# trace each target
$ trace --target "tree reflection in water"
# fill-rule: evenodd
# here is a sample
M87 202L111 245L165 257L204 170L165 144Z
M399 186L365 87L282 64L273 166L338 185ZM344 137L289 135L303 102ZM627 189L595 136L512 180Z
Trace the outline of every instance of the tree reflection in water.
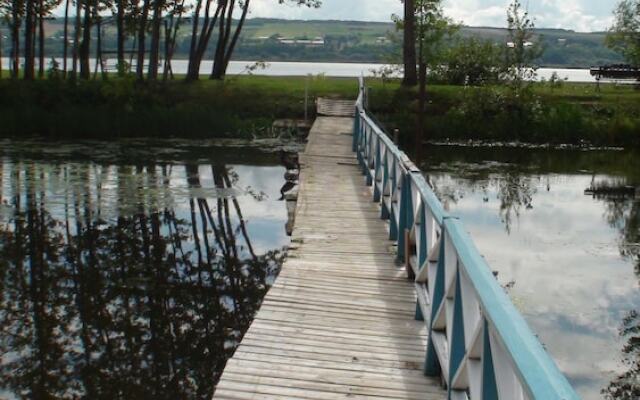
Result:
M602 188L593 194L594 198L605 201L606 207L605 215L608 223L620 232L619 245L621 255L633 262L636 275L640 278L640 202L636 197L634 191L624 190L634 186L628 185L626 180L614 180L610 179L595 186ZM623 361L627 370L618 376L602 391L606 398L612 400L635 400L640 398L640 313L636 310L630 310L623 319L620 329L620 335L626 342L623 348Z
M521 172L513 170L500 174L481 174L463 175L455 185L445 185L441 187L437 181L433 183L434 191L448 210L450 203L456 203L466 195L465 190L470 190L471 192L480 191L483 195L485 202L489 202L489 192L494 190L499 204L499 215L506 232L510 234L513 225L519 218L523 210L533 209L533 197L536 192L537 181L541 179L540 177L526 175Z
M203 167L193 164L185 166L183 177L169 166L109 167L81 164L47 165L0 162L0 202L6 202L13 214L5 219L0 212L0 361L0 389L19 398L49 399L78 398L101 399L210 399L220 373L250 323L268 287L278 273L284 254L277 249L257 256L251 243L238 201L233 195L234 175L225 165L210 167L214 188L204 188L200 181ZM186 187L177 189L174 183L187 180ZM186 210L180 200L185 195Z

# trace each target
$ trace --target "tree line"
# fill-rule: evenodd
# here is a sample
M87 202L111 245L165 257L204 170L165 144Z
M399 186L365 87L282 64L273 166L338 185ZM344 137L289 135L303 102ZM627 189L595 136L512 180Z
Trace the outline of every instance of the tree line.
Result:
M120 77L132 72L138 80L158 80L162 70L162 80L173 76L171 61L175 51L178 32L185 29L190 31L191 39L189 48L187 80L199 80L201 63L208 48L213 47L213 67L209 75L210 79L223 79L250 10L251 0L197 0L193 3L182 0L0 0L0 14L9 29L9 68L12 77L27 80L45 77L45 26L53 11L64 7L62 77L72 79L90 79L93 70L94 75L100 70L104 75L106 62L102 41L105 26L115 26L117 70ZM322 0L273 0L274 5L287 3L310 7L319 7ZM95 65L91 66L90 57L95 57ZM67 59L70 55L71 65L67 65ZM25 62L21 68L21 58Z

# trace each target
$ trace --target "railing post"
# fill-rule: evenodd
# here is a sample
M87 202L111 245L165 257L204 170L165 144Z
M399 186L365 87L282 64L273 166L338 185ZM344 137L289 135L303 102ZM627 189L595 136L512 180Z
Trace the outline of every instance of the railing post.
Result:
M374 166L374 175L375 173L375 161L376 163L374 151L373 152L371 146L374 142L374 130L371 126L369 130L370 134L369 140L367 144L367 151L368 155L366 159L366 167L365 171L366 175L366 186L373 186L373 178L371 172L371 167ZM378 142L380 138L375 138L376 142Z
M402 184L399 205L399 223L397 235L398 235L397 254L397 261L402 262L406 262L406 256L405 252L406 242L405 232L407 228L407 221L408 207L413 207L407 204L411 194L411 189L410 187L411 183L410 172L407 172L402 178Z
M357 151L357 146L359 137L360 129L360 116L359 107L357 104L355 108L354 119L353 137L352 144L352 151L355 152Z
M416 301L415 319L415 320L420 321L424 321L424 316L422 312L422 310L420 306L419 300Z
M396 219L396 214L395 210L399 211L398 212L398 216L400 216L400 212L402 208L402 187L398 189L397 180L398 169L395 161L393 161L393 167L391 179L392 181L392 188L390 191L390 205L389 210L390 216L390 220L389 239L393 241L399 241L399 229L398 220L401 218ZM394 200L397 194L397 199L395 202Z
M356 148L357 156L358 161L362 169L364 170L364 165L365 165L363 153L364 146L363 142L365 138L365 134L364 131L367 125L363 123L362 119L359 124L358 137Z
M433 325L439 309L444 300L445 288L445 256L446 229L443 221L441 235L439 254L437 262L437 269L433 289L433 293L430 293L431 297L431 316L428 328L428 341L424 372L428 376L439 376L441 373L441 366L437 355L433 338ZM449 371L444 372L448 374Z
M383 170L382 175L381 192L382 200L381 215L381 219L385 220L390 219L391 213L390 209L391 201L390 202L389 207L387 207L386 200L386 193L388 185L389 175L388 155L387 150L383 158L382 165ZM389 198L390 200L392 191L390 191Z
M364 176L369 174L368 165L369 162L367 154L368 152L368 135L367 131L371 129L365 124L363 125L362 138L362 149L361 147L362 156L361 154L362 160L362 166Z
M498 400L497 384L493 362L489 333L489 326L485 318L483 322L484 327L482 361L482 400Z
M466 352L465 345L465 332L463 312L460 270L457 268L455 275L455 292L454 297L452 326L447 328L447 329L451 328L451 342L449 352L449 369L448 373L449 379L449 393L451 393L453 383L455 375L459 368L464 358Z
M381 201L381 191L378 185L378 177L380 173L380 169L382 164L381 157L381 142L379 136L376 141L376 148L374 158L374 171L372 179L373 189L373 201L377 203Z

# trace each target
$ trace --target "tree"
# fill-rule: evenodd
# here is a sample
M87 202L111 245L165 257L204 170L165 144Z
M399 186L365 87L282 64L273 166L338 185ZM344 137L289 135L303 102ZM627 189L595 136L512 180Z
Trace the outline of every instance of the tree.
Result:
M126 10L129 4L128 0L115 0L115 10L114 14L116 23L116 43L117 65L118 73L121 77L125 72L125 61L124 50L126 34L125 29L125 16Z
M415 0L415 15L417 31L418 62L419 96L417 118L417 125L415 141L415 162L419 164L422 157L422 145L424 138L424 121L426 98L426 82L428 65L436 65L440 62L443 51L443 41L444 37L453 33L458 28L452 21L444 16L442 8L442 0Z
M446 50L443 58L441 76L449 83L457 85L462 85L479 86L490 83L494 83L498 81L501 73L502 61L501 59L502 51L497 45L490 41L486 41L474 38L458 38L451 47Z
M35 29L36 24L35 0L26 0L25 22L24 33L25 38L24 43L25 48L24 53L25 64L24 69L24 80L33 80L35 77Z
M508 33L509 41L505 53L505 66L506 76L513 89L518 93L526 82L534 79L536 75L536 68L533 62L541 56L542 50L538 43L534 43L534 35L533 30L535 26L527 11L523 11L522 5L519 0L514 0L508 8L507 13Z
M68 44L69 32L68 28L69 18L69 9L71 0L65 0L64 24L63 31L63 78L67 78L67 66Z
M197 0L193 17L192 34L189 56L189 63L187 75L187 80L197 80L199 76L200 63L208 46L214 27L217 26L218 32L214 55L214 61L210 79L224 79L230 61L238 41L250 8L250 0ZM289 3L304 6L318 8L321 4L321 0L276 0L280 4ZM199 25L203 5L204 9L202 26ZM234 13L239 10L241 15L235 20Z
M10 32L11 51L9 64L10 62L11 78L18 78L20 49L20 32L25 13L25 4L24 0L0 0L0 16L8 25Z
M606 40L606 45L622 54L629 63L635 66L640 66L640 0L622 0L617 6L614 12L614 24L609 30Z
M404 18L402 26L403 28L403 53L404 75L402 83L405 86L414 86L418 83L416 65L417 67L416 43L415 20L415 0L404 0Z

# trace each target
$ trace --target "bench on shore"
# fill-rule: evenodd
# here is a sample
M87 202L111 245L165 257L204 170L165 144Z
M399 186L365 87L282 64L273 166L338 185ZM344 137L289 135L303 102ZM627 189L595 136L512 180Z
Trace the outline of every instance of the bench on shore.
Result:
M590 74L595 77L598 88L601 80L604 79L619 81L636 81L640 85L640 68L627 65L607 65L609 66L594 67L590 68Z

